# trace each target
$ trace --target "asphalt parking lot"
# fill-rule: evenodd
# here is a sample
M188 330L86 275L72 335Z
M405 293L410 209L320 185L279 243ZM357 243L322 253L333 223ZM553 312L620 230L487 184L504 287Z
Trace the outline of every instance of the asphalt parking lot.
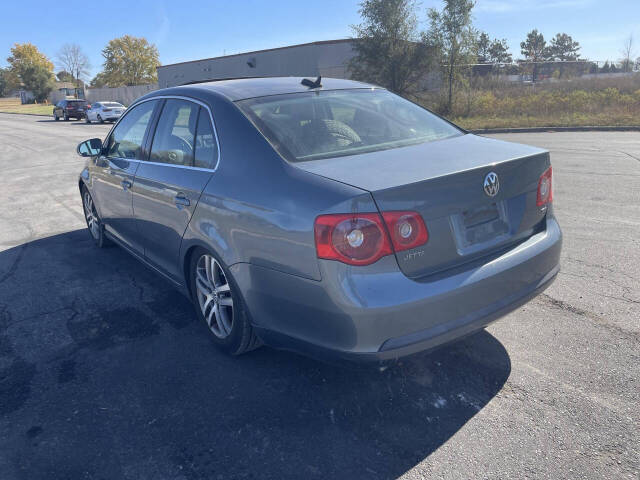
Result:
M214 349L205 326L197 323L189 302L164 281L118 248L95 249L85 228L76 182L84 161L74 153L78 141L105 135L110 126L56 121L44 117L0 114L0 479L139 479L316 478L320 479L467 478L640 478L640 133L548 133L495 136L551 149L554 172L554 205L565 236L561 272L555 283L541 296L475 336L431 353L413 357L384 369L328 365L290 353L263 348L239 358L230 358Z

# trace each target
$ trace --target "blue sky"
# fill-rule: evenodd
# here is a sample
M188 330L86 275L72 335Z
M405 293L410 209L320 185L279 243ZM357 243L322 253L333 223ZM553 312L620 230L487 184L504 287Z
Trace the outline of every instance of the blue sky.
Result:
M31 42L52 59L64 42L80 44L92 62L92 75L99 71L102 63L101 50L110 39L126 34L145 37L158 46L162 64L314 41L349 37L351 33L349 26L359 22L359 0L300 0L272 1L250 0L189 2L185 1L112 0L108 2L67 1L62 4L48 0L35 1L5 2L0 20L0 65L5 65L10 48L16 42ZM478 0L474 11L475 25L492 36L507 39L512 53L519 57L519 43L530 29L538 28L548 39L558 32L567 32L582 44L582 56L595 60L618 59L624 39L633 33L636 43L635 54L640 57L640 0ZM420 19L426 24L426 10L430 7L441 8L441 0L422 0L420 7Z

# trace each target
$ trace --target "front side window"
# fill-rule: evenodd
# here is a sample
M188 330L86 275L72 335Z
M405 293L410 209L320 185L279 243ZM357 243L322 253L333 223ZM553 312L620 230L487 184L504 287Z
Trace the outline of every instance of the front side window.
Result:
M108 141L107 156L131 159L143 159L142 147L146 131L148 127L156 101L146 101L136 106L126 114L126 116L117 124Z
M240 108L283 157L292 162L297 162L352 155L434 141L463 134L460 130L425 109L383 89L351 89L268 96L236 102Z
M216 140L208 111L202 107L200 109L195 140L195 147L194 166L204 168L214 168L217 161L218 152L218 148Z
M194 154L194 142L197 118L200 107L192 102L178 99L167 99L163 108L155 132L151 149L150 161L177 165L192 166Z

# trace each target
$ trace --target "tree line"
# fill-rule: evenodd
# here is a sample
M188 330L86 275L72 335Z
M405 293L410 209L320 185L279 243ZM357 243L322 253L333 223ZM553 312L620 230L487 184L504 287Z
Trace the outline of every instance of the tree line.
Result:
M456 90L472 75L490 70L512 72L513 60L506 39L491 38L487 33L474 28L472 12L475 5L475 0L443 0L443 9L427 9L428 27L425 31L418 28L419 9L415 0L363 0L360 5L361 23L352 27L356 54L349 66L354 78L381 85L401 95L410 96L421 88L420 83L432 73L437 72L446 88L446 101L441 111L446 114L451 111ZM580 62L587 66L587 61L580 58L580 44L566 33L557 33L548 43L538 29L532 29L520 44L521 59L516 60L535 82L544 62L558 62L559 68L558 75L563 76L567 63ZM622 52L623 58L620 62L620 71L629 71L634 67L631 59L633 48L633 38L629 37ZM615 65L607 63L600 70L595 66L595 72L617 71ZM588 68L594 74L593 65Z
M28 42L21 44L17 43L11 49L10 55L7 59L9 67L0 69L0 98L11 91L20 88L30 91L38 102L44 101L55 86L55 80L74 83L77 88L84 86L91 67L88 57L77 44L65 44L58 50L55 60L55 64L34 45ZM113 87L144 84L157 82L156 66L160 66L158 48L143 38L124 35L124 36L110 40L102 51L103 62L102 69L90 82L91 87ZM57 66L58 71L54 74Z

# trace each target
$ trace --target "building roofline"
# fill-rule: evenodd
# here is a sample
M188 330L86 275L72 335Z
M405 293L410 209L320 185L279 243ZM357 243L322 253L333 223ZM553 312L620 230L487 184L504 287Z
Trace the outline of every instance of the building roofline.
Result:
M200 62L225 58L230 58L254 54L288 49L292 48L316 45L336 44L343 43L352 42L355 40L351 38L344 39L340 39L317 41L280 47L271 48L269 49L257 50L222 56L212 57L169 64L156 67L156 69L160 69L166 67Z

